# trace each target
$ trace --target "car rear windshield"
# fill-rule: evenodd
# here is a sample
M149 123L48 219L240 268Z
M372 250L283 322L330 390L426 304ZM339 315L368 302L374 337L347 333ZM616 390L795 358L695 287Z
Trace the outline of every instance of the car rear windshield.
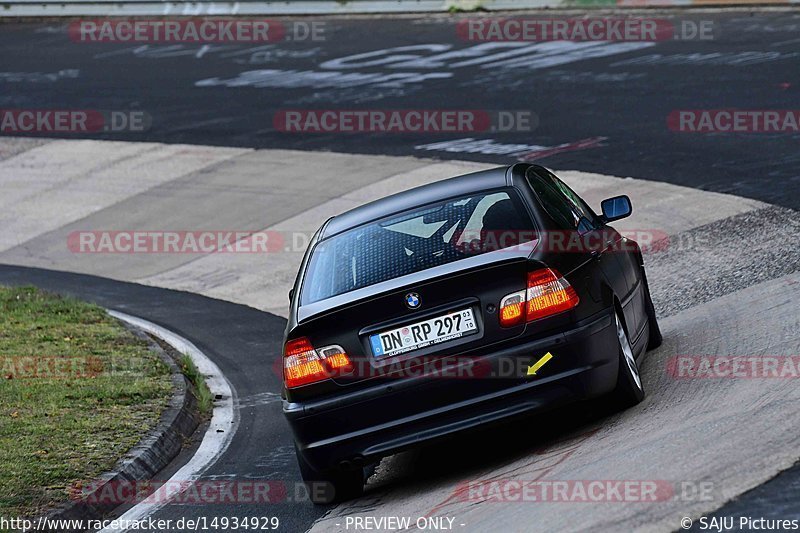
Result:
M312 253L301 293L301 303L305 305L375 284L491 251L515 246L536 239L533 225L516 192L509 188L457 198L426 206L363 225L334 236L318 243Z

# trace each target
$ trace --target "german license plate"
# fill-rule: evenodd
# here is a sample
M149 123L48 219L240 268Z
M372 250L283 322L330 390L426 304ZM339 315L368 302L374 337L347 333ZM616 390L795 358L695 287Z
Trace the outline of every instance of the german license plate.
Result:
M468 308L376 334L369 337L374 356L380 357L404 353L456 339L477 331L476 325L472 309Z

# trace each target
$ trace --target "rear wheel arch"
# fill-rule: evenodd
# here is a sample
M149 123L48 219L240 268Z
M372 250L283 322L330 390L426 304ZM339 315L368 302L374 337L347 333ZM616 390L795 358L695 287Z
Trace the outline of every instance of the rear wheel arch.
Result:
M621 308L620 300L604 276L599 280L601 295L601 301L605 309L607 309L613 306L618 306Z
M621 302L617 296L613 294L613 306L614 310L619 316L624 330L629 339L631 338L630 334L630 330L627 324L624 312L622 307Z

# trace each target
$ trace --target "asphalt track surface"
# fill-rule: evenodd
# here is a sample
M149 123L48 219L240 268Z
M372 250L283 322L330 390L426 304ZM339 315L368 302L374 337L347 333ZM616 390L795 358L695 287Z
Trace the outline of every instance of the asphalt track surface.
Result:
M713 39L609 43L484 43L460 39L452 16L377 17L313 19L324 24L319 39L226 45L179 44L79 43L69 39L66 23L5 23L0 26L0 108L136 110L147 112L153 122L149 130L137 133L112 132L89 135L96 138L293 149L467 159L503 163L521 156L500 153L497 144L528 144L538 161L553 168L567 168L651 179L753 198L792 208L800 208L797 133L682 133L669 130L666 117L677 109L794 109L800 92L799 14L795 11L647 11L643 16L669 20L678 27L684 21L711 23ZM533 132L466 134L427 134L285 133L274 129L275 114L286 109L465 109L533 111L540 123ZM497 150L491 154L416 147L466 138L490 142ZM498 57L524 45L533 45L521 55ZM419 46L400 52L390 48Z
M72 43L61 25L52 23L8 23L0 26L1 108L63 108L144 110L152 117L152 127L145 133L106 133L92 138L152 141L454 158L501 163L516 160L518 155L464 153L415 148L470 135L291 134L275 131L272 118L282 109L442 109L533 110L541 122L535 131L471 136L495 142L568 148L536 160L553 168L573 168L662 181L748 197L795 209L800 209L797 134L692 134L671 132L665 118L675 109L792 109L798 104L800 16L792 12L738 13L677 13L681 19L715 21L715 40L703 42L663 42L593 58L579 54L574 62L527 67L456 67L454 58L439 66L421 66L412 71L448 75L418 83L322 87L296 71L338 71L325 61L399 46L432 43L460 51L476 45L459 40L449 19L325 19L325 42L285 43L263 47L142 46ZM279 381L267 359L279 344L285 320L247 307L190 294L80 275L0 266L0 279L5 283L29 283L72 294L157 323L188 338L217 362L235 387L242 407L240 429L225 456L204 475L208 479L282 479L291 484L299 480L288 432L280 414ZM771 511L782 517L798 512L790 495L798 491L797 468L718 510L719 514ZM326 511L302 501L269 506L269 514L280 516L283 531L302 531ZM575 411L566 427L554 420L554 434L582 426L605 413ZM232 86L242 72L265 69L281 71L260 77L260 86ZM158 514L171 517L207 515L208 511L187 505L169 507ZM213 511L221 515L253 516L254 508L244 504ZM405 70L385 65L352 69L359 73L390 74ZM275 79L294 77L298 86L279 88ZM583 150L578 141L601 138Z

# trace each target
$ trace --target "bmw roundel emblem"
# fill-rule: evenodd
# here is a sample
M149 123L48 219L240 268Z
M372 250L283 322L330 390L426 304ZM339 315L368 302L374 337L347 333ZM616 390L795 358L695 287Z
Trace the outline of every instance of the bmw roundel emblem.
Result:
M420 299L418 293L408 293L405 297L406 304L408 308L413 309L418 308L421 304Z

